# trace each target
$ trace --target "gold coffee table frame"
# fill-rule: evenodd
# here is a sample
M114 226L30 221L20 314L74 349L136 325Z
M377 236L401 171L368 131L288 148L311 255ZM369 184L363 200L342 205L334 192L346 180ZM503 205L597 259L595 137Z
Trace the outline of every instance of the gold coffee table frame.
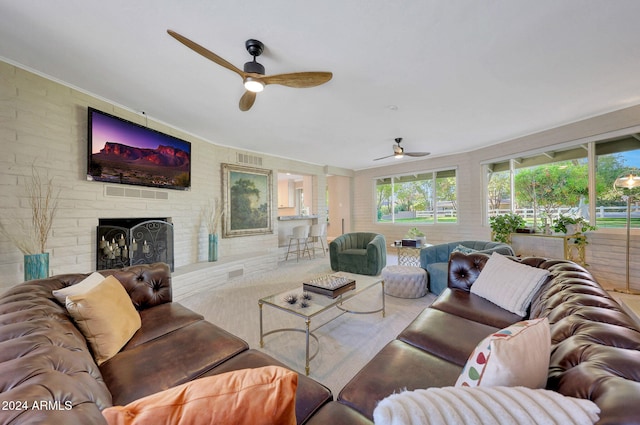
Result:
M309 292L312 298L308 300L303 299L302 282L299 287L262 298L258 302L260 317L260 348L264 347L264 337L275 333L289 331L304 333L306 337L305 360L305 373L308 377L310 370L310 362L319 353L320 343L318 337L314 334L316 330L347 313L354 314L373 314L381 312L384 319L385 315L385 304L384 281L378 276L368 276L342 272L338 272L333 275L348 277L356 281L356 288L334 298L317 293ZM263 304L294 315L304 319L305 328L281 328L264 332L263 323ZM379 284L381 291L381 308L369 311L356 311L345 308L342 303ZM341 313L311 330L311 319L334 308L340 309ZM293 304L288 303L285 298L290 295L295 295L298 299L297 303ZM316 341L316 350L310 354L310 337ZM305 301L309 304L305 307L300 306L301 301Z

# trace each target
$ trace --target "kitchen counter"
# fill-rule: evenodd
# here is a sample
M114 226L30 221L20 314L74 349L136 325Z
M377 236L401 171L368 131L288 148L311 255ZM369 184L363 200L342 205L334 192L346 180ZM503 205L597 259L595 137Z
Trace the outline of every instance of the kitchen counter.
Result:
M318 215L294 215L290 216L278 216L278 247L287 247L290 241L289 239L292 233L294 227L301 225L308 225L317 224L318 220Z
M278 220L282 221L299 220L306 220L317 219L319 215L292 215L290 216L280 216L279 215Z

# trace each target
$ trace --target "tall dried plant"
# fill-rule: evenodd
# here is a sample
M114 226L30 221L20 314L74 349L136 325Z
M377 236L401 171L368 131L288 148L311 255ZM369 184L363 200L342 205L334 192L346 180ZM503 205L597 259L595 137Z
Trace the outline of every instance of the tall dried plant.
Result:
M215 199L210 200L207 205L203 207L202 214L209 234L216 234L222 217L224 213L224 204L217 198L213 198Z
M9 224L0 222L0 231L25 255L44 253L58 207L59 195L59 190L56 190L53 184L53 178L44 181L36 168L32 166L32 173L31 178L25 180L25 191L31 210L31 219L12 219Z

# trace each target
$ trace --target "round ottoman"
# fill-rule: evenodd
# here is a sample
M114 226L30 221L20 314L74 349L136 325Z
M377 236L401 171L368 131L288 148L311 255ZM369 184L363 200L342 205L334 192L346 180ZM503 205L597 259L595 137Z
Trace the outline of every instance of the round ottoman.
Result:
M392 296L402 298L419 298L424 296L428 293L427 284L427 271L421 268L413 266L395 265L391 265L384 268L381 272L384 283L385 293Z

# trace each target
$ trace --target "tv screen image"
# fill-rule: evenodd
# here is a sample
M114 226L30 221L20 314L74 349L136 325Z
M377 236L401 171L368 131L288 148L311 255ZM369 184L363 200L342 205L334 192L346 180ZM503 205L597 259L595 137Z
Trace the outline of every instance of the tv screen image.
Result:
M88 112L88 166L87 179L95 181L185 190L190 189L191 175L191 143L89 107Z

